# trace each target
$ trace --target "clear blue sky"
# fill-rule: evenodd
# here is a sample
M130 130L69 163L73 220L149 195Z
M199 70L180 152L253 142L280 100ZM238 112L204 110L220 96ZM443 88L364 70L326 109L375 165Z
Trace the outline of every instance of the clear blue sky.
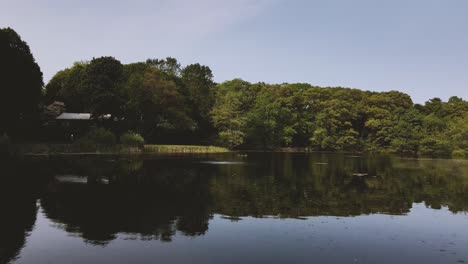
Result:
M468 100L468 0L238 0L64 0L0 0L0 27L11 26L29 43L47 81L59 70L70 66L74 61L85 60L110 54L125 63L140 61L150 58L176 57L183 64L200 62L211 67L218 82L238 77L252 82L263 81L272 83L291 82L307 82L315 85L350 87L376 91L399 90L410 94L415 102L420 103L430 98L439 97L445 100L454 94Z

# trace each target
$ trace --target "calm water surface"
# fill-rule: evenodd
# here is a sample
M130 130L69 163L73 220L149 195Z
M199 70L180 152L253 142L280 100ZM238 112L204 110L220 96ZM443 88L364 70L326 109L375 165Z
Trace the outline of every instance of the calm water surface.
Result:
M0 161L0 263L468 263L468 161L456 160L427 160L405 159L387 156L356 156L344 154L250 153L246 157L230 154L190 156L158 156L141 158L103 157L78 157L32 158L19 161Z

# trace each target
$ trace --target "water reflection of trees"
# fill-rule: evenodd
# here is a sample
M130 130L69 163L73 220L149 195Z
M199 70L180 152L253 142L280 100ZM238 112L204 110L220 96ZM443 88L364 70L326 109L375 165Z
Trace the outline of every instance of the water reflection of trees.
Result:
M22 197L14 197L16 201L14 205L9 202L13 197L3 197L5 196L0 194L0 209L2 213L0 220L0 263L8 263L16 258L23 247L24 247L26 238L31 231L36 220L37 207L35 199L30 199Z
M188 236L198 236L207 232L209 220L213 214L222 214L234 219L243 216L261 217L266 216L293 217L326 215L341 216L352 216L375 213L394 214L407 214L415 202L425 202L429 207L436 208L447 206L453 212L468 211L468 174L466 162L405 160L386 157L351 157L344 155L252 154L248 158L228 157L246 164L199 163L195 160L172 159L150 160L119 160L83 161L77 166L66 162L54 163L54 173L59 174L71 174L77 171L88 178L87 184L80 184L52 181L41 203L47 216L63 229L81 236L91 243L106 244L120 233L131 239L157 239L169 242L177 231Z
M77 233L89 242L97 244L105 244L116 237L117 233L124 233L127 238L156 239L169 242L177 230L188 236L203 235L208 229L208 222L211 217L209 209L211 202L208 187L208 179L203 174L189 168L179 167L166 167L167 163L149 163L144 166L138 166L133 162L125 161L117 164L117 168L108 176L109 184L104 184L99 181L92 180L85 184L79 184L56 182L50 184L48 193L43 197L41 204L47 216L68 232ZM97 175L88 176L88 179L96 179ZM129 171L129 168L137 169Z
M41 167L34 163L29 163L27 167L19 161L1 160L0 165L1 170L0 177L0 210L1 214L0 221L0 263L9 263L17 258L20 252L25 245L27 237L33 229L36 220L37 210L37 200L41 191L40 187L44 180L44 175Z
M264 160L261 166L234 166L220 168L222 174L231 176L218 178L212 184L211 189L215 203L214 211L233 216L258 216L271 215L283 217L315 216L322 215L349 216L374 213L401 214L408 213L414 202L424 202L432 208L440 208L446 205L452 212L468 211L468 165L465 161L459 162L451 160L427 161L408 160L386 157L361 158L342 155L324 155L317 154L306 156L301 154L275 155L267 154L267 157L252 157L252 159ZM355 176L356 172L365 176Z

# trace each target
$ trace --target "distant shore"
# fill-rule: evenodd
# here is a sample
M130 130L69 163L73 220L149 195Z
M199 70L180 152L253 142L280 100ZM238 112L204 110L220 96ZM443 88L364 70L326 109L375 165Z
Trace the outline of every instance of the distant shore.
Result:
M419 159L423 158L434 159L446 158L453 159L466 159L466 157L450 156L411 155L402 155L388 151L361 152L351 151L321 151L310 148L276 148L264 150L255 149L247 150L230 150L226 148L217 146L187 145L144 144L139 146L131 145L117 144L109 146L99 145L62 144L61 144L57 143L20 143L9 145L9 153L0 153L0 157L5 154L12 157L31 156L46 156L65 155L69 156L104 155L141 155L164 154L199 154L222 153L235 152L240 151L245 153L252 152L267 152L290 153L346 153L356 155L355 157L362 157L368 154L383 154L396 155L402 157Z
M159 145L147 144L140 146L134 146L122 145L120 144L111 146L93 145L84 146L75 144L53 144L31 143L29 144L18 144L14 145L12 150L15 155L85 155L108 154L146 154L169 153L217 153L230 152L226 148L214 146L180 145Z

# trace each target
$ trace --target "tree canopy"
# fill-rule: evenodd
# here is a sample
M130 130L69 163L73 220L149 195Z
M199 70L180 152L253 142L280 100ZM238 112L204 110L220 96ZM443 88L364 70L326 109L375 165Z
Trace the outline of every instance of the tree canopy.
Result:
M288 84L251 83L237 78L217 84L213 80L213 74L208 66L193 64L182 67L175 58L155 59L123 65L114 58L102 57L83 63L76 63L70 68L58 72L47 85L46 96L47 100L62 100L73 109L100 114L108 113L125 117L127 128L141 133L149 142L174 143L200 142L223 145L233 149L273 149L290 147L324 151L384 151L412 155L420 154L438 156L460 155L465 156L468 151L468 102L458 97L452 97L446 102L436 97L421 105L413 103L409 95L397 91L375 92L339 87L320 87L302 83Z
M56 73L45 87L44 95L41 101L42 74L27 45L12 28L0 29L0 64L2 97L0 99L1 135L6 131L26 131L24 124L34 124L31 120L37 119L40 113L38 105L56 104L70 112L89 112L95 117L111 114L112 120L121 120L115 132L132 131L142 135L146 142L153 143L188 144L219 144L234 149L258 149L303 148L322 151L381 151L401 153L407 155L468 156L468 102L454 95L447 102L435 97L422 104L414 104L409 95L397 91L375 92L339 87L319 87L304 83L269 84L264 82L252 83L239 79L230 80L217 84L209 67L198 63L182 66L176 58L154 59L124 65L118 59L109 56L78 62ZM51 116L43 113L43 117Z
M216 90L216 102L211 113L221 143L232 148L269 148L300 147L326 151L386 151L412 155L419 154L439 156L459 155L463 156L467 154L468 128L468 102L458 97L452 97L446 103L438 98L431 99L424 105L413 104L409 95L397 91L381 92L373 92L339 87L329 88L316 87L306 84L269 84L261 83L253 84L238 79L219 84Z
M30 125L38 116L38 106L40 101L43 84L43 76L41 71L33 56L27 43L11 28L0 28L0 71L1 75L0 84L1 93L0 100L0 134L7 132L11 134L21 133L24 125L29 123Z

